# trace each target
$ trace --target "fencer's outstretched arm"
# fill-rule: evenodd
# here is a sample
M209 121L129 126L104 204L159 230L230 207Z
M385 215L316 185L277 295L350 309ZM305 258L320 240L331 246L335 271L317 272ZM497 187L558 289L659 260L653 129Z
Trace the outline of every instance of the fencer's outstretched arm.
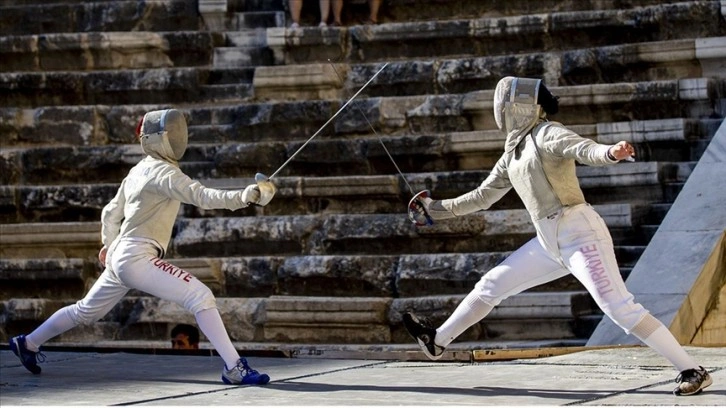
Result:
M495 203L503 197L512 187L508 177L504 159L503 157L498 160L489 176L484 180L480 186L471 191L452 199L436 200L428 198L428 201L424 200L424 204L428 213L432 219L437 220L447 219L472 213L490 208Z
M259 204L260 196L259 190L256 185L250 185L243 190L223 190L206 187L199 182L190 178L179 169L170 165L169 167L159 179L155 183L158 193L186 204L193 205L205 209L224 209L235 210L247 207L250 204Z
M614 145L601 144L587 138L581 136L564 126L556 122L551 122L543 134L543 150L548 153L556 157L562 157L575 160L582 164L594 166L610 165L634 156L635 154L633 146L629 142L622 141Z

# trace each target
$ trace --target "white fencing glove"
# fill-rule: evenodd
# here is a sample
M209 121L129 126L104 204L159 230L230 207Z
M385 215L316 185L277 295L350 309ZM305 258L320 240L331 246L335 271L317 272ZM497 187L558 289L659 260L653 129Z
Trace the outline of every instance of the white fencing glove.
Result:
M259 187L255 184L251 184L244 189L242 193L242 202L249 206L253 204L259 205L261 196Z

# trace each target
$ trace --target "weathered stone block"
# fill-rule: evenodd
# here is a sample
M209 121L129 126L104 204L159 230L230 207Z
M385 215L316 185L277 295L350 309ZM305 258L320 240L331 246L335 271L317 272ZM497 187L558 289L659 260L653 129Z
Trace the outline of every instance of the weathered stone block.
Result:
M266 303L264 330L265 341L309 343L389 343L390 334L386 318L390 300L386 298L344 298L324 297L320 298L272 297Z
M6 299L15 298L43 298L66 299L81 298L87 290L87 280L94 278L98 272L96 266L79 258L63 259L30 259L6 259L0 260L0 279L3 283L0 289L0 298Z
M347 65L337 64L337 67L330 64L307 64L305 65L279 66L258 66L255 71L255 75L253 84L255 88L255 96L260 100L271 99L288 99L297 100L342 98L341 88L348 69Z
M267 297L278 293L278 271L284 261L283 257L265 256L264 257L222 258L220 261L221 270L224 275L225 285L224 290L225 296L236 297Z
M395 293L394 280L397 257L385 256L306 256L286 258L277 271L277 275L279 283L279 294L283 295L304 296L348 296L357 297L378 296L391 296Z

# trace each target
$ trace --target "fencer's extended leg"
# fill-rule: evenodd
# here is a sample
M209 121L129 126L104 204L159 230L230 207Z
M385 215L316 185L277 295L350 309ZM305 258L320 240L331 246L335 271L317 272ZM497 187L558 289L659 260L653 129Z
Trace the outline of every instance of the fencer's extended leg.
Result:
M44 361L44 356L40 351L40 347L49 340L81 324L91 323L100 319L124 296L128 289L121 284L109 270L105 270L85 297L74 304L60 309L27 336L19 335L10 339L10 348L19 359L24 367L34 374L41 374L41 369L38 363Z
M446 347L467 329L483 319L502 301L529 288L545 283L566 275L568 271L548 254L537 239L533 238L506 258L501 264L488 271L465 298L453 313L437 330L435 343L442 347Z
M60 309L26 337L29 348L34 347L36 351L43 344L49 340L81 324L89 324L99 320L111 310L129 290L118 279L110 270L106 269L96 281L84 298L73 304Z
M702 369L677 341L670 331L639 303L635 303L634 297L626 287L619 270L612 241L604 223L594 210L588 206L577 209L580 214L575 220L591 226L597 239L584 242L573 242L562 247L562 255L565 262L570 268L573 274L586 288L603 312L627 333L632 334L667 359L682 373ZM694 385L688 381L682 382L677 391L677 395L690 395L709 385L711 380L705 370L703 375L694 374ZM571 225L561 225L560 230L566 234Z

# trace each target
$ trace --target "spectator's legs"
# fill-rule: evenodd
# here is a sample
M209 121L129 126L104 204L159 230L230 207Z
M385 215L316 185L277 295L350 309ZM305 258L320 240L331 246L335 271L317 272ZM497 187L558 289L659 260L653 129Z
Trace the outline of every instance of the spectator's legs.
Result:
M342 18L341 18L344 0L332 0L333 13L334 21L334 26L342 26Z
M369 8L370 9L369 22L371 24L378 24L378 14L381 2L381 0L368 0Z
M319 0L320 12L321 19L320 22L319 26L322 27L326 26L328 21L330 12L331 4L331 0Z
M292 23L290 27L295 28L299 27L301 12L303 0L289 0L289 5Z

